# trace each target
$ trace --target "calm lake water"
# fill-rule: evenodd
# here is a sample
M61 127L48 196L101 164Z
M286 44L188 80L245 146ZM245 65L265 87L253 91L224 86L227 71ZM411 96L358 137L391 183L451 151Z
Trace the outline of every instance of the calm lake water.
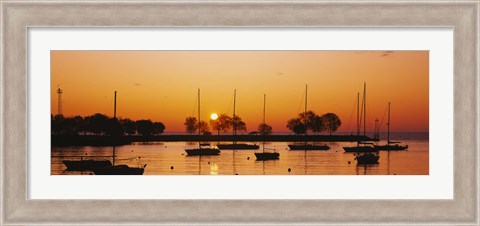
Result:
M399 133L390 136L397 141L401 141L409 145L408 151L380 151L379 164L371 165L357 165L354 153L345 153L342 147L357 145L353 142L325 142L332 148L327 151L289 151L287 142L266 142L264 147L275 148L280 154L280 160L257 161L254 153L262 151L262 142L256 142L260 146L260 150L222 150L220 156L186 156L184 149L195 147L198 143L184 142L171 142L137 143L129 145L115 147L116 154L115 165L126 164L132 166L142 166L147 163L144 174L149 175L269 175L389 175L429 175L429 156L428 133ZM93 172L67 172L62 160L77 160L81 158L72 156L82 156L86 159L113 159L106 157L87 157L91 156L112 156L113 147L95 147L86 146L82 147L52 147L51 171L52 175L78 174L89 175ZM386 142L381 140L380 145ZM218 143L211 142L212 146Z

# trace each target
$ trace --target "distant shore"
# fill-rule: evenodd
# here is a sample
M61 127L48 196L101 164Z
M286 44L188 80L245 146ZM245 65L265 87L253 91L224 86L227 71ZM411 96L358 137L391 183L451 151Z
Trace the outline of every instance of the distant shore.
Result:
M194 142L203 141L207 142L212 141L219 141L230 142L234 141L255 142L265 141L286 142L299 142L304 141L327 142L352 142L360 140L372 141L375 140L367 136L345 135L306 135L308 136L300 135L269 135L265 136L259 135L239 135L235 136L231 135L171 135L145 136L124 136L116 137L92 135L51 135L51 142L52 146L98 146L127 145L136 142Z

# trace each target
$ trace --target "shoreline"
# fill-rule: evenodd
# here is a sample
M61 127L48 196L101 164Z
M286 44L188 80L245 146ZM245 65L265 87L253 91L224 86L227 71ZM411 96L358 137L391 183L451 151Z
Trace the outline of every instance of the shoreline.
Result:
M51 135L51 144L53 147L72 146L110 146L115 145L117 146L130 144L134 142L185 142L194 142L203 141L207 142L216 141L234 142L232 141L255 142L265 141L272 142L298 142L305 141L328 142L354 142L359 140L366 141L375 141L374 139L367 136L345 135L276 135L268 135L264 136L260 135L191 135L169 135L147 136L122 136L116 137L96 135Z

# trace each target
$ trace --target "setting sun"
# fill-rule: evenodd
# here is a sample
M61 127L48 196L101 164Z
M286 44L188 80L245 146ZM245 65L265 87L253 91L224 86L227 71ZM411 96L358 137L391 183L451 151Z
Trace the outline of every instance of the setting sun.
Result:
M218 114L214 113L212 113L210 117L212 120L216 120L218 118Z

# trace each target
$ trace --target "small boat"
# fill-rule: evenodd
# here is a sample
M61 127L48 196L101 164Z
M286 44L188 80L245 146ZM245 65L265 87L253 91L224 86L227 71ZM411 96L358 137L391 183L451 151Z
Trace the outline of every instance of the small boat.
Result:
M215 147L211 147L210 144L204 143L206 142L203 143L199 141L198 148L184 149L187 154L187 156L204 156L213 155L217 155L221 154L219 149ZM198 89L198 133L199 137L201 136L201 132L200 123L201 123L200 116L200 89Z
M380 156L376 155L372 153L367 153L360 155L356 157L357 163L358 164L378 164L378 161Z
M103 167L113 166L112 165L111 161L107 160L81 160L77 161L69 160L64 160L63 162L67 168L66 170L69 171L90 171L94 168Z
M357 141L357 146L349 147L342 147L347 152L355 152L360 153L356 156L357 164L377 164L380 157L376 152L377 151L372 143L364 142L366 141ZM364 119L363 121L364 127L363 135L366 137L366 83L364 83L364 89L362 107ZM360 134L360 126L361 124L359 118L359 113L360 109L359 102L359 93L357 93L357 138Z
M387 144L383 145L374 145L374 148L377 150L396 151L406 150L408 147L408 145L403 145L399 144L402 142L398 142L390 141L390 107L391 103L389 101L388 109L388 113L387 132ZM393 144L395 145L390 145Z
M220 154L220 150L218 148L212 147L204 148L206 147L198 147L200 148L185 149L185 152L186 150L188 156L197 156L214 155L218 155Z
M254 150L259 149L259 145L253 144L237 143L233 143L235 144L219 144L215 145L220 149L223 150L234 150L232 149L239 150Z
M255 153L257 160L274 160L279 159L280 154L277 152L257 152L259 153ZM271 149L274 150L276 149Z
M330 147L328 145L322 144L324 145L308 144L290 144L288 146L290 150L330 150Z
M146 165L146 164L141 167L131 167L127 165L115 165L115 156L116 158L115 150L115 146L112 146L113 150L112 163L110 166L96 167L92 168L92 172L93 171L95 175L143 175ZM117 93L115 90L114 99L114 118L116 121L116 101Z
M375 147L374 146L370 146L364 145L366 146L357 146L347 147L343 147L344 151L347 152L369 152L376 151Z
M254 153L255 155L257 160L265 161L266 160L274 160L279 159L280 154L275 151L277 150L270 148L265 148L265 141L263 141L263 145L262 152ZM264 100L263 119L263 123L265 126L266 121L265 118L265 110L266 96L264 93ZM265 136L264 134L263 136ZM268 151L269 150L271 151Z
M93 171L96 175L143 175L146 164L142 167L144 168L138 167L131 167L127 165L117 165L113 166L105 167L94 168Z
M319 145L317 144L307 144L306 139L305 142L302 144L292 144L288 145L289 149L290 150L294 151L295 150L301 150L305 151L314 150L330 150L330 148L328 145L324 144ZM308 85L306 85L305 92L305 102L304 117L304 121L306 127L307 118L306 114L307 110L307 91ZM308 128L305 129L305 130L305 138L307 135Z
M216 145L219 149L224 150L254 150L259 149L259 145L254 144L236 143L236 141L234 140L232 144L218 144ZM234 90L234 95L233 114L233 119L237 118L236 117L236 94L236 90ZM233 137L235 138L237 134L236 127L234 123L233 125Z

